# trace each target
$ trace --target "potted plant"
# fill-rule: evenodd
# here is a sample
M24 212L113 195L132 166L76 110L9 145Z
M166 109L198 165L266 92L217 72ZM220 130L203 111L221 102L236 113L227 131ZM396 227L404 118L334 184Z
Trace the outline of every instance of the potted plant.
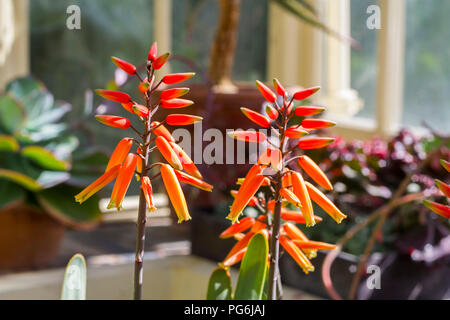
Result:
M97 198L93 198L83 209L73 203L72 195L98 172L98 166L106 162L106 155L96 149L79 148L80 140L84 138L82 134L74 130L64 117L71 109L71 105L65 102L55 100L42 83L30 77L15 80L8 84L4 92L0 97L0 269L9 269L35 267L42 267L49 263L56 256L66 226L83 229L95 227L101 217Z

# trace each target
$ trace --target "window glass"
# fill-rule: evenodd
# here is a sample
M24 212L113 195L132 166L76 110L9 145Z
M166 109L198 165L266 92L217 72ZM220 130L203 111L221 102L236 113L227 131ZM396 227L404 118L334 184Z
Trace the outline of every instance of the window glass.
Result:
M375 107L377 67L376 60L376 39L377 29L372 30L367 28L366 22L369 15L366 11L369 6L377 2L373 0L351 0L351 35L361 46L360 50L352 49L351 56L351 87L358 91L359 96L363 99L364 105L360 112L356 116L375 118Z
M405 58L403 124L419 126L424 119L431 127L450 133L450 41L450 20L448 16L450 9L450 1L407 0Z
M207 71L209 56L219 19L219 6L217 0L187 0L185 1L173 1L172 16L173 23L172 36L172 44L174 53L189 59L197 64L201 70ZM266 71L267 29L267 20L268 8L267 1L254 0L241 1L237 44L233 68L233 80L242 81L253 81L257 79L265 79ZM174 62L172 66L174 71L182 71L186 68L181 62Z

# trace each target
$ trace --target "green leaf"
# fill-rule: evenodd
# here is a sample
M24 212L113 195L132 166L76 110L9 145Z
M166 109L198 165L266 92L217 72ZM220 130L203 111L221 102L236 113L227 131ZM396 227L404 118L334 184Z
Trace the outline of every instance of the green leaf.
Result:
M13 133L21 128L23 124L25 117L24 109L22 105L17 101L8 95L0 96L0 127L8 133Z
M15 171L7 169L0 168L0 178L5 178L3 179L9 180L16 183L29 190L35 192L42 189L42 186L34 179L22 173Z
M45 89L45 86L39 81L31 77L23 77L14 80L9 83L6 87L6 91L13 95L16 99L23 100L36 91L41 91Z
M86 300L87 271L85 257L84 259L83 255L78 253L73 256L69 261L66 268L64 276L63 286L62 287L61 300Z
M260 233L258 233L251 239L241 265L234 298L237 300L261 300L266 276L268 252L268 241L264 235Z
M14 152L18 151L19 147L19 145L17 141L14 137L6 135L0 135L0 152L3 151Z
M32 130L38 128L42 126L50 123L54 123L60 120L64 115L70 111L72 107L69 103L65 102L59 102L53 106L50 110L43 110L41 114L37 115L35 118L31 118L27 121L26 126L27 129Z
M94 226L99 222L101 215L99 207L99 199L97 196L93 196L81 205L75 202L74 196L80 192L80 188L64 185L60 185L53 188L41 191L37 195L38 201L46 211L64 224L81 229L86 229Z
M15 203L23 201L25 198L25 190L16 184L13 183L5 180L0 180L0 210L4 207L11 205Z
M214 270L210 277L208 286L207 295L207 300L231 300L232 291L230 274L226 269L219 267Z
M43 147L39 146L26 146L21 151L22 155L32 160L45 169L61 171L67 171L70 167L69 163L55 157L53 153Z

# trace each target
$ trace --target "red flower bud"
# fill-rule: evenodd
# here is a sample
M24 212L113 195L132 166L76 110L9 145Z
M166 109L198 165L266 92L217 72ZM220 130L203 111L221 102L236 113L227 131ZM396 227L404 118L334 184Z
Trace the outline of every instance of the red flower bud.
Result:
M315 115L320 113L324 111L325 109L326 108L315 106L298 106L294 111L297 116L301 116L302 117Z
M277 110L273 107L269 105L267 105L266 108L266 113L269 117L270 119L275 120L278 118L279 114Z
M157 70L161 68L167 61L169 59L170 53L166 53L160 56L154 61L152 65L155 70Z
M186 80L191 78L196 74L194 73L177 73L175 74L168 74L163 77L162 80L163 83L168 85L178 83Z
M127 94L122 92L109 90L100 89L96 89L95 92L102 97L109 100L121 103L126 103L131 101L131 97Z
M189 125L199 121L202 121L203 118L199 116L190 115L186 114L171 114L166 117L166 121L168 125L176 126Z
M322 129L332 127L336 125L336 123L332 121L325 120L319 119L304 119L301 124L305 129Z
M267 138L265 134L261 132L253 131L246 131L234 130L236 131L231 131L227 132L228 135L234 139L246 142L255 142L257 143L264 142Z
M171 88L173 89L168 89L161 92L160 99L163 100L168 100L178 98L188 93L190 89L188 88Z
M257 86L259 90L266 100L271 103L274 103L276 99L276 95L265 85L261 82L257 80L256 83Z
M286 91L279 81L277 80L279 79L274 78L273 81L274 87L278 95L284 97L286 93Z
M136 67L132 64L125 61L119 58L112 56L111 58L113 62L116 66L124 71L128 74L131 75L135 75L136 73Z
M112 115L96 115L95 117L97 121L109 126L118 128L122 129L126 129L130 127L130 121L126 118L121 117Z
M147 117L149 114L149 109L145 106L138 104L134 104L133 106L133 110L138 116L143 117Z
M321 87L313 87L300 91L296 92L293 97L296 100L303 100L307 98L317 92L320 88Z
M328 145L334 141L335 140L334 138L320 137L308 137L303 139L298 142L298 147L301 149L316 149L324 147Z
M173 99L169 100L164 100L160 102L160 106L164 108L171 109L187 107L193 104L193 101L185 99Z
M241 107L241 111L243 112L245 116L255 123L261 126L266 128L270 126L270 121L264 116L259 113L247 108Z
M154 61L156 60L157 52L157 44L158 43L154 42L151 47L148 53L148 60L153 62Z

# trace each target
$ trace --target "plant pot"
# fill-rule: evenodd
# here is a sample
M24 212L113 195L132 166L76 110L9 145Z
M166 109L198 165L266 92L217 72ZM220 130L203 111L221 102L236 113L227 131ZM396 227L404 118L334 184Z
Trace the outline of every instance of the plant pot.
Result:
M18 269L41 268L46 266L57 256L62 238L64 234L65 227L46 213L36 208L23 204L18 205L0 210L0 269L4 270L11 269L17 270Z

